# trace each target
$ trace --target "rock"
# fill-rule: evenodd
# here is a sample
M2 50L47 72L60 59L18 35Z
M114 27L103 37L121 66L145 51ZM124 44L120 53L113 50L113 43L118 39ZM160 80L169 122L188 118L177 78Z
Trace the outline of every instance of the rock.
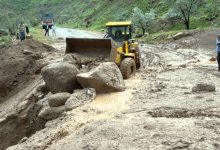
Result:
M167 39L169 40L173 39L173 36L172 35L168 35Z
M214 99L206 99L207 103L208 102L216 101Z
M216 61L216 57L212 57L208 60L211 61Z
M186 94L184 95L191 94L191 92L187 91L183 93Z
M97 92L101 93L110 92L116 92L125 90L125 84L121 73L119 69L115 63L111 62L106 62L104 63L103 63L94 69L93 68L90 72L78 74L77 77L78 82L80 83L82 87L87 88L87 87L94 88Z
M43 59L43 54L41 53L35 53L31 55L32 58L36 60Z
M26 39L32 39L33 37L33 35L26 35Z
M82 67L81 66L80 64L75 57L74 57L70 54L66 54L63 59L63 62L65 62L75 65L78 69Z
M38 116L43 119L47 120L51 120L56 118L60 116L65 110L65 107L63 106L59 106L61 107L52 107L46 108L41 110Z
M64 38L62 37L58 37L58 40L64 40Z
M23 54L25 55L29 55L33 54L33 52L29 50L23 50Z
M48 65L48 62L46 62L38 61L37 67L38 66L34 73L36 74L40 74L42 69L43 68Z
M63 93L60 93L54 94L48 97L48 103L50 107L56 107L60 106L65 105L66 100L69 98L70 98L71 94L69 93L65 93L67 92Z
M186 68L187 66L187 64L180 64L178 67L182 68Z
M47 92L48 90L45 84L46 83L43 83L41 84L36 87L36 91Z
M68 100L66 101L65 106L66 111L70 111L89 102L93 100L93 98L94 100L96 96L96 92L95 89L91 88L84 88L86 89L79 90L75 90L74 92Z
M39 100L37 103L37 105L39 105L40 106L42 111L49 108L50 107L48 103L48 96L52 95L50 94L52 93L48 93L44 98Z
M25 137L21 139L18 143L22 143L26 141L28 138L29 137Z
M60 63L53 63L46 66L42 69L41 73L48 89L53 93L60 93L65 92L72 93L73 90L81 87L80 86L77 82L76 77L76 76L79 72L77 68L73 65L68 63L62 62L58 62Z
M213 84L203 83L199 83L197 84L192 88L192 92L214 92L215 90L215 85Z
M174 41L175 40L177 40L184 37L189 36L192 34L190 33L180 32L176 34L173 36Z
M72 57L72 55L71 54L66 54L63 58L63 62L68 62L73 63L77 61Z
M150 91L151 92L159 92L163 90L165 87L166 89L166 85L162 82L155 82L157 83L153 83L155 84L151 86Z

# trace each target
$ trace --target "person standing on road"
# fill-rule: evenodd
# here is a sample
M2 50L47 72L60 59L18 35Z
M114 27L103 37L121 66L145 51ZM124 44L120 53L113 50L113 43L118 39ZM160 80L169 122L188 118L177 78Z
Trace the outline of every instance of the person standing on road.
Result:
M23 23L22 21L19 26L19 38L21 41L25 40L25 36L26 28L24 24Z
M54 24L52 27L52 35L55 36L56 36L56 26Z
M47 36L48 35L49 37L49 27L48 22L45 27L45 36Z
M220 34L219 34L216 40L216 46L217 56L218 70L219 72L220 70Z

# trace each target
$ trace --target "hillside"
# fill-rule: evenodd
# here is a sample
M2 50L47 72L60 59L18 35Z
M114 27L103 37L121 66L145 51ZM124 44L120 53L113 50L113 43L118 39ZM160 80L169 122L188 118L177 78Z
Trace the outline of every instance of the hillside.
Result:
M76 28L87 28L98 29L102 28L105 22L112 20L116 21L121 20L127 20L131 18L132 10L136 7L140 8L143 12L147 12L154 8L157 20L161 20L170 7L170 6L166 1L152 0L101 0L62 0L64 1L56 0L44 0L40 1L34 0L0 0L0 27L7 27L12 26L16 24L21 20L25 20L28 24L35 25L39 23L41 14L47 12L51 12L54 14L56 23L61 24L65 26ZM212 26L217 23L212 21L218 19L218 3L214 0L205 0L204 3L207 4L200 8L196 15L192 19L192 24L193 28L204 26ZM181 28L178 23L171 27ZM206 18L212 18L211 22Z
M0 0L1 5L0 6L1 10L0 20L5 23L0 25L5 26L7 21L10 17L10 21L15 22L21 20L25 20L33 24L36 20L40 20L41 14L48 11L53 13L57 22L60 24L71 24L75 27L82 28L80 27L85 26L88 24L94 26L100 26L104 22L108 20L118 20L125 19L130 16L131 11L134 6L141 6L145 3L144 0L140 0L138 3L133 0L131 0L125 3L123 0L118 1L114 1L104 0L103 1L97 0L89 1L91 0L85 0L81 1L75 0L63 0L65 1L53 0L49 1L47 0L41 1L31 0Z

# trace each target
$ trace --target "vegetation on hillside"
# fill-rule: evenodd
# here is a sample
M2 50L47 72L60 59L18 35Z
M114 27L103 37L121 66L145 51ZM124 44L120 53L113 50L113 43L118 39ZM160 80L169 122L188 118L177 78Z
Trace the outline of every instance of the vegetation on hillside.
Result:
M8 28L13 32L19 22L23 21L32 26L40 25L40 18L43 13L50 12L54 14L56 23L63 26L75 28L79 28L100 29L104 27L105 23L109 21L134 20L138 28L140 33L149 32L167 31L183 29L186 27L191 29L204 27L215 26L219 25L219 12L220 1L216 0L142 0L94 0L40 0L42 1L34 0L0 0L0 28ZM135 14L134 9L138 10L145 15L140 15L142 23L138 22L138 19L133 17L138 13ZM192 1L196 2L196 5L182 5ZM186 15L182 13L180 8L186 8Z

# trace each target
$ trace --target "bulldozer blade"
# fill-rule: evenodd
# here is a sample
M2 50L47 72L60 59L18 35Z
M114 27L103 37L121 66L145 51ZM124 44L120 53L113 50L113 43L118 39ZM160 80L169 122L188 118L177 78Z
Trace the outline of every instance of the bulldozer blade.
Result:
M110 61L112 61L114 56L112 54L112 47L111 40L109 39L96 39L78 38L66 38L66 47L65 54L72 53L74 53L82 55L88 57L96 58L100 56L104 56L105 58L109 58Z

